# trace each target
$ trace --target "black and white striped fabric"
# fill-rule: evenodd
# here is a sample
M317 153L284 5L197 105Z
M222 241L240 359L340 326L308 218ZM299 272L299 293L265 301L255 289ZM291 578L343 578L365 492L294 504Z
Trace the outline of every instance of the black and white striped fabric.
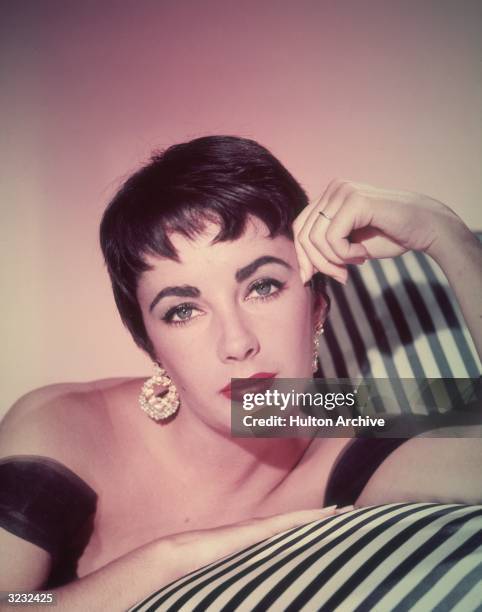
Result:
M161 589L133 608L132 612L160 611L165 612L261 612L368 611L450 611L468 612L482 609L482 507L450 504L409 503L379 506L355 510L342 515L334 516L288 531L192 573Z
M398 258L370 261L361 266L350 266L349 280L345 288L332 279L328 279L328 293L331 299L331 309L320 344L321 371L323 378L421 378L467 378L481 376L481 364L453 293L443 272L432 259L420 252L410 252Z

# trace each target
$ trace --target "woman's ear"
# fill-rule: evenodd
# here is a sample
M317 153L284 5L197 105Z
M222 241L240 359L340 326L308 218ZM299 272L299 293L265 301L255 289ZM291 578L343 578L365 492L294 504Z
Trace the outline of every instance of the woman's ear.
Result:
M330 307L330 302L329 298L326 293L317 291L313 291L313 318L316 325L320 324L323 325L328 315Z
M326 291L326 277L318 271L312 277L310 280L310 285L312 293L313 305L313 317L315 325L323 325L328 315L330 307L330 299Z

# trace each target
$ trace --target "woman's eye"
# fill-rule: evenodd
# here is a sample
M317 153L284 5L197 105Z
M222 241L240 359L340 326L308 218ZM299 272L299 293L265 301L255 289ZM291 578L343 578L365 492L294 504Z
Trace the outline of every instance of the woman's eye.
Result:
M172 308L162 317L165 322L169 324L181 324L186 323L195 318L197 318L199 311L193 304L182 304Z
M252 289L259 295L264 296L269 295L272 291L274 287L273 283L272 283L268 281L263 281L259 283Z
M268 298L272 296L278 295L284 287L285 283L280 282L273 279L264 279L254 283L250 288L248 293L248 297L252 295L255 299L259 298L263 299Z

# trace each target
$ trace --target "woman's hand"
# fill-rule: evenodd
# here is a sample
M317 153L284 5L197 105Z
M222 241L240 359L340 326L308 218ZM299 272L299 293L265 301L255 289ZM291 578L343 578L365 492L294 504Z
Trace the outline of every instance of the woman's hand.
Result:
M295 245L300 265L300 272L304 283L318 270L343 283L347 280L346 263L362 263L367 259L375 259L399 256L409 250L421 250L435 256L444 236L464 229L469 231L458 216L447 206L427 196L416 193L381 189L369 185L345 181L333 180L328 186L320 200L304 209L294 222Z
M335 180L329 184L320 201L305 208L294 223L295 246L300 266L300 274L305 284L316 270L333 277L344 284L347 279L346 263L363 263L366 259L395 257L409 250L424 251L436 261L445 274L456 297L481 359L482 355L482 253L481 244L459 217L447 206L427 196L411 192L385 190L362 184Z
M127 609L155 590L195 570L224 557L242 550L256 543L289 529L331 516L352 509L344 508L337 511L335 507L297 511L264 518L254 519L231 525L176 534L164 537L149 543L113 561L101 568L56 590L58 609L82 612L86 609L99 612L108 609Z
M351 510L352 506L339 509L333 506L319 509L295 511L261 518L254 518L246 521L214 528L192 531L173 535L166 538L176 551L174 556L184 556L184 550L193 566L200 567L211 562L244 549L256 543L285 531L308 523Z

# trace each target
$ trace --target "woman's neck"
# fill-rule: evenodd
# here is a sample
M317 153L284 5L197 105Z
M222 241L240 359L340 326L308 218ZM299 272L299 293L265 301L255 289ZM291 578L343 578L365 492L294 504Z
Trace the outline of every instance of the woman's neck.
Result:
M230 431L221 431L209 426L187 412L180 412L166 430L168 444L171 450L171 456L176 456L182 463L184 471L193 471L198 479L205 479L208 487L211 483L228 491L253 486L257 489L261 487L269 490L278 486L295 468L302 460L313 439L305 438L232 438Z

